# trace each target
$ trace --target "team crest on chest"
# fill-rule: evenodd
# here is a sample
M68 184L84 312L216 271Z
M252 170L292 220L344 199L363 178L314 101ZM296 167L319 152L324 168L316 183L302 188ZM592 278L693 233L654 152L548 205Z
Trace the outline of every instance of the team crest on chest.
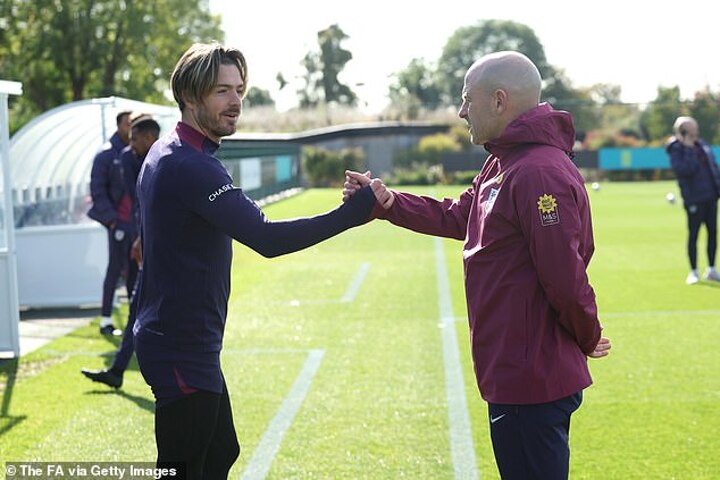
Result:
M558 224L560 221L557 200L552 195L544 194L539 197L537 203L542 226L548 226Z
M490 210L495 202L496 199L499 192L499 190L495 188L491 188L485 205L486 210Z

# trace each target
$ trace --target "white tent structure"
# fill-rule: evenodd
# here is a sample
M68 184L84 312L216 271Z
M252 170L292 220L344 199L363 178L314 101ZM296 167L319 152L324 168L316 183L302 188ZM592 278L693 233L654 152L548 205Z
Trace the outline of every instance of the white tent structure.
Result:
M89 186L91 169L94 156L115 131L117 113L127 110L152 114L161 126L161 135L173 129L180 116L178 108L157 105L116 97L109 97L75 102L53 109L34 119L15 134L10 141L9 163L10 195L14 209L16 234L18 291L20 306L33 308L96 305L100 303L102 284L107 263L107 236L104 228L85 216L90 205Z

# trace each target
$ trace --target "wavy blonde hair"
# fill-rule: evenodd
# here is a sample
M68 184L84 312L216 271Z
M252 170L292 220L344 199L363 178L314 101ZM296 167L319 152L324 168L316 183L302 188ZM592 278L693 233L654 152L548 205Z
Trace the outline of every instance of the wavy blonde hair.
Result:
M236 48L226 47L216 42L207 44L197 43L188 48L177 63L171 77L171 84L174 97L181 111L185 109L187 99L199 102L207 95L216 84L220 65L235 65L239 70L243 84L241 95L244 96L247 91L247 66L245 58L242 52Z

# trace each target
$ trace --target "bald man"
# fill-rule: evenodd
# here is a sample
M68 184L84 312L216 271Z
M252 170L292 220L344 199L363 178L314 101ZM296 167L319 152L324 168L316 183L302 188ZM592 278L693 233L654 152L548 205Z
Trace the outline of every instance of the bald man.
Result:
M575 132L570 114L539 102L542 79L534 63L518 52L499 52L482 57L471 66L465 77L459 114L468 124L472 143L484 146L490 154L478 176L460 198L439 200L383 188L372 216L421 233L464 240L463 253L471 344L477 383L482 396L488 403L488 417L495 456L502 479L567 479L569 468L569 430L571 414L580 406L583 390L592 384L586 358L607 356L611 342L602 335L594 292L585 273L594 249L590 207L582 176L571 161ZM368 174L347 171L344 199L371 181Z

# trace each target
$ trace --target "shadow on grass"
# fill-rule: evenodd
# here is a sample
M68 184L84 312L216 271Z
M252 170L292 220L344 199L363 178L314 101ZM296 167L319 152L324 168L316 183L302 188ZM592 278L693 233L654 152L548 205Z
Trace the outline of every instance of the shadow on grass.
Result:
M28 309L20 311L20 320L38 320L61 319L86 318L91 318L99 316L101 311L99 308L68 308L48 308Z
M10 405L18 369L18 358L11 359L0 361L0 387L3 393L2 398L2 403L0 406L0 436L1 436L27 418L25 415L13 417L9 415Z
M76 325L71 331L62 334L63 337L88 339L101 339L117 350L122 340L122 336L103 335L99 333L99 317L101 313L100 308L92 307L51 307L49 308L33 308L20 311L20 320L30 322L39 327L44 327L48 329L47 333L41 332L53 339L55 335L60 336L57 331L53 331L53 326ZM125 327L125 322L120 314L115 311L113 315L120 324L121 329ZM83 324L75 322L75 320L88 322Z
M150 412L154 414L155 410L155 403L152 401L144 397L130 394L120 389L114 389L112 390L92 390L84 393L87 395L117 395L122 397L128 400L133 402L141 408Z

